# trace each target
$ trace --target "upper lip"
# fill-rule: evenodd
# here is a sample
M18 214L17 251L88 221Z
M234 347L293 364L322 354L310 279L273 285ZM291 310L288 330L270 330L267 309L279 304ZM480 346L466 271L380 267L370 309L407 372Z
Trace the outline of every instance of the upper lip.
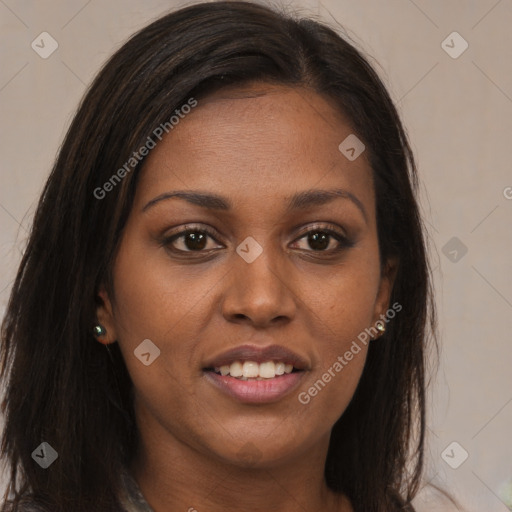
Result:
M292 364L295 369L304 370L308 368L308 364L305 359L286 347L274 344L263 347L254 345L245 345L239 346L224 352L207 362L204 369L219 367L225 365L229 365L235 361L251 361L261 363L268 361L279 361L288 364Z

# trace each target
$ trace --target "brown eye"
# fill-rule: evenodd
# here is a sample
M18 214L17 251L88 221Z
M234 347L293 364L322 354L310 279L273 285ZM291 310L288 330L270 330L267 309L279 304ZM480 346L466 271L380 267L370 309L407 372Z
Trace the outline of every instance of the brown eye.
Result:
M205 248L207 240L207 237L202 233L196 233L192 232L187 234L183 236L184 245L185 245L187 249L194 251L195 250L201 250Z
M329 245L330 239L333 237L327 233L323 232L318 232L314 233L308 233L307 240L309 245L312 249L321 251L327 249Z
M334 252L342 249L342 248L351 246L351 244L342 234L326 229L317 229L310 231L296 241L295 244L299 244L304 241L301 248L300 244L299 247L301 249L317 252Z
M174 252L200 252L222 247L208 230L202 229L188 229L175 234L166 238L163 242L164 245Z

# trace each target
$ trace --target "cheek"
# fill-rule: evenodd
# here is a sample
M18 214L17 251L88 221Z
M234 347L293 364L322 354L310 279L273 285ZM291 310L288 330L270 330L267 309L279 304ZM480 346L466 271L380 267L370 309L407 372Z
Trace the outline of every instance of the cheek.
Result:
M116 293L116 323L121 341L154 338L162 343L177 336L181 330L186 330L188 325L193 323L191 319L197 320L197 311L201 309L204 295L213 286L215 279L212 273L196 271L192 267L171 265L164 249L152 247L146 242L137 243L134 235L130 236L129 231L115 261L114 282Z
M190 383L190 357L197 339L198 322L201 313L200 300L202 296L197 287L183 285L187 279L184 275L170 274L169 267L161 263L164 258L152 258L127 243L119 253L115 263L114 282L116 294L115 320L119 346L129 374L134 385L138 416L156 418L171 431L177 428L169 419L169 411L187 411L190 403L196 403Z
M378 292L379 274L379 262L370 250L363 254L354 254L354 258L338 271L333 273L329 279L317 280L314 292L309 297L309 305L313 310L314 325L310 327L315 336L315 364L310 378L298 392L297 399L308 412L306 417L310 419L321 414L327 424L332 424L339 419L348 405L355 391L363 371L370 341L370 335L367 329L373 325L375 301Z
M309 304L314 310L313 318L316 323L316 332L320 333L320 339L322 339L323 354L331 360L349 349L353 340L357 339L359 335L373 324L380 274L378 257L370 250L361 251L353 253L344 265L326 277L316 280L315 286L310 286ZM323 364L328 362L322 357Z
M177 397L186 395L187 380L190 376L190 359L200 333L207 321L204 306L208 301L204 293L214 285L207 279L197 279L185 270L177 271L167 264L161 251L147 252L128 240L120 249L116 259L114 273L114 285L116 294L115 319L119 345L128 369L136 388L145 395L164 392L168 400L173 400ZM141 356L149 352L150 356Z
M370 337L363 330L368 327L367 319L371 316L371 309L364 300L359 301L356 297L352 296L351 307L335 308L329 318L323 321L325 337L316 340L316 363L312 369L311 375L297 393L297 400L304 408L304 420L315 424L321 416L323 426L331 428L344 412L353 397L363 371L370 341Z

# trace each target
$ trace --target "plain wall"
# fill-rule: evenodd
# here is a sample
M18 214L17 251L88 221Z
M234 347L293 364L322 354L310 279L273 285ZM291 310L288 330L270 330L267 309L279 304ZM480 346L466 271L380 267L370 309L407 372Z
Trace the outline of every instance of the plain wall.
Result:
M398 105L417 157L422 183L422 205L432 242L442 347L441 364L430 393L428 462L424 480L442 486L456 496L468 511L505 512L512 503L512 486L506 498L505 485L512 485L512 348L510 324L512 317L512 174L509 154L512 143L512 2L508 0L451 1L437 0L367 0L363 1L335 0L292 2L286 2L306 14L316 14L333 26L341 23L362 49L375 58L377 68ZM0 3L2 63L0 74L1 137L0 204L0 315L6 306L11 285L24 246L36 202L80 98L103 62L134 32L180 3L171 1L52 1L45 2L6 0ZM50 33L60 46L48 59L42 59L31 47L31 42L43 31ZM470 456L458 469L452 469L440 455L455 440ZM418 511L449 510L447 506L435 505L426 487L417 500ZM452 53L461 48L462 40L449 35L456 30L469 45L466 51L454 59L441 47L444 40ZM452 460L461 454L459 446L448 452Z

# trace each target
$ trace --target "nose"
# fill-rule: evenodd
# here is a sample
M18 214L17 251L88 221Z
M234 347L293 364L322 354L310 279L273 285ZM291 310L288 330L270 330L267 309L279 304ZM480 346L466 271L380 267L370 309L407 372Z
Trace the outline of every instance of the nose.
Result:
M249 264L237 255L232 270L229 274L222 304L222 313L225 319L231 322L251 324L256 327L265 327L282 323L287 323L294 317L297 307L297 298L292 288L291 270L287 269L286 262L282 261L278 263L277 258L272 256L270 251L264 250L262 254Z

